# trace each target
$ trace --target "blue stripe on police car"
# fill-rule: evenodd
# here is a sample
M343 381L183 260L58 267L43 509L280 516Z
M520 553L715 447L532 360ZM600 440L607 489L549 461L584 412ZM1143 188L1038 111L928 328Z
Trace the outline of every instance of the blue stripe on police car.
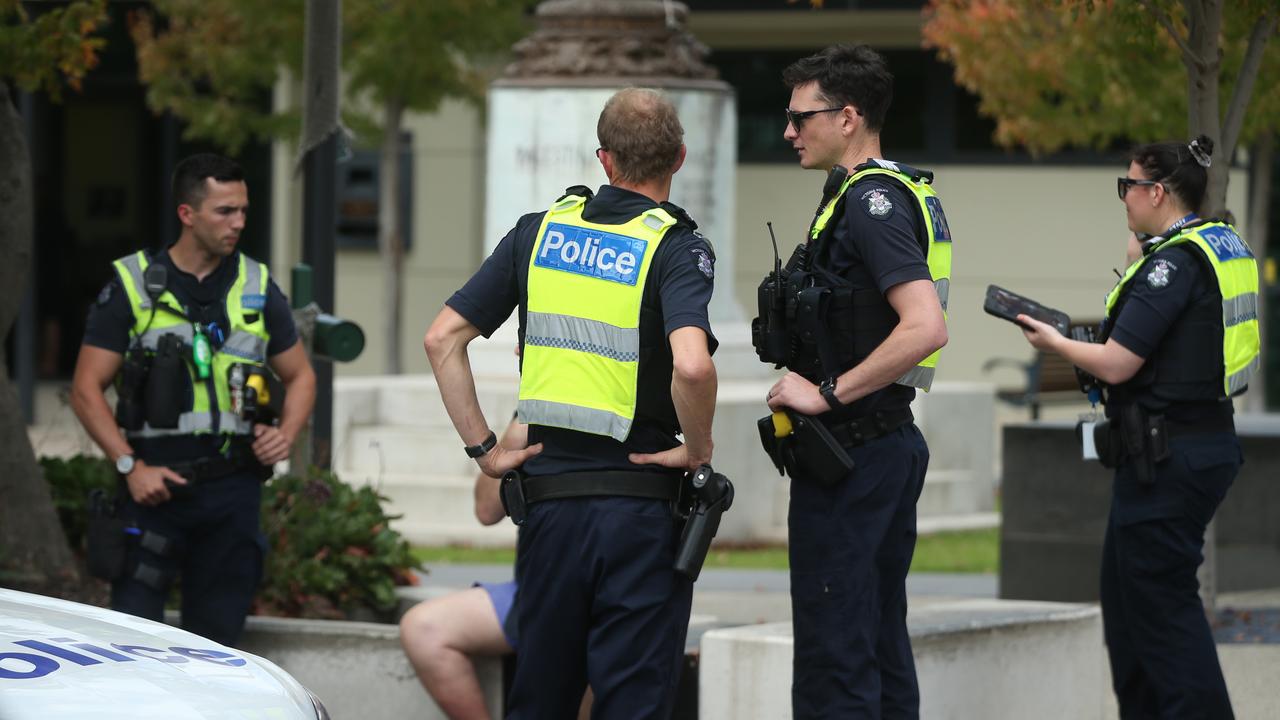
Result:
M648 241L623 235L558 223L549 223L541 241L533 264L539 267L568 272L634 286L638 280L639 270L647 251Z

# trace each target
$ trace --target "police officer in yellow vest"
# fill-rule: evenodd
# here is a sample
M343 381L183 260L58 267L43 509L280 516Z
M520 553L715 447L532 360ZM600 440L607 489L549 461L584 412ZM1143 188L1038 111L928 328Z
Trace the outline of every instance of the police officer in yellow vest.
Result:
M908 408L917 390L930 388L940 348L947 342L945 311L950 269L951 235L929 172L882 159L879 137L892 95L892 77L882 57L866 46L835 46L788 66L782 79L792 89L784 137L796 150L802 167L829 173L822 201L807 236L781 272L772 273L761 286L761 316L753 322L753 338L760 358L790 370L768 391L768 406L809 424L807 434L823 433L847 461L836 465L818 460L820 445L799 444L782 462L791 480L789 543L795 648L791 705L796 718L917 717L919 698L907 627L905 582L916 540L916 503L923 486L929 452Z
M129 547L122 567L111 573L113 609L160 621L171 584L181 575L183 628L226 644L237 642L262 570L265 541L259 527L260 486L274 463L284 460L312 410L316 380L295 329L287 300L269 276L267 266L236 251L249 205L243 172L234 161L203 153L185 159L175 167L172 187L182 231L178 240L160 252L141 251L115 260L112 277L91 309L72 385L72 406L86 430L113 463L123 479L118 511L128 522ZM245 393L246 386L269 394L268 368L278 376L285 394L277 424L254 423L261 399ZM114 414L103 391L115 381L118 400Z
M1028 340L1037 348L1056 351L1104 383L1107 422L1087 431L1103 464L1116 469L1102 561L1101 602L1114 688L1122 717L1231 718L1232 710L1209 627L1198 594L1197 567L1201 563L1205 529L1236 475L1243 458L1234 429L1231 397L1243 393L1259 364L1258 271L1251 249L1229 224L1196 216L1203 204L1213 145L1204 135L1189 143L1157 143L1136 148L1126 176L1117 181L1130 229L1144 238L1141 254L1106 299L1106 317L1098 343L1066 339L1050 326L1020 315Z
M713 288L714 254L683 210L668 202L672 177L684 160L683 131L672 103L656 91L630 88L613 95L599 116L597 156L609 181L598 193L576 186L544 211L523 216L466 285L450 298L426 335L425 344L444 403L470 455L490 477L521 467L523 511L504 487L504 500L513 520L522 519L516 567L520 648L507 706L509 718L574 718L588 681L594 694L593 718L668 718L673 707L691 601L691 581L673 571L678 532L672 511L682 472L710 461L716 375L710 356L716 345L706 312ZM499 445L477 402L466 347L476 336L492 334L517 308L523 356L518 406L519 419L529 424L527 450L509 450Z

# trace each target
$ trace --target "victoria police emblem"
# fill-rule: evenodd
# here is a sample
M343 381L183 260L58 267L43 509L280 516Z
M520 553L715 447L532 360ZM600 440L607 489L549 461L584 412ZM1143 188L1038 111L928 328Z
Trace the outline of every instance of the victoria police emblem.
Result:
M1154 261L1152 269L1147 273L1146 280L1148 286L1154 289L1161 289L1168 285L1177 269L1176 265L1167 259L1159 258Z
M692 248L690 252L693 256L697 269L703 274L706 279L710 280L714 278L714 261L704 248Z
M874 189L868 191L862 195L862 199L866 201L866 210L869 215L879 219L883 219L889 216L893 211L894 207L892 203L881 189Z

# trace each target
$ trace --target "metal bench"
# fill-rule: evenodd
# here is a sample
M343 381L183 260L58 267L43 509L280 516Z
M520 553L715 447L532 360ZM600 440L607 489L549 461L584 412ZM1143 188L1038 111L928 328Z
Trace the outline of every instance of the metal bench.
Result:
M991 358L983 364L982 369L985 374L998 367L1014 367L1022 371L1025 381L1022 387L997 390L997 398L1012 405L1029 407L1032 421L1039 419L1042 404L1079 402L1084 400L1072 363L1056 353L1037 350L1030 362L1008 358ZM1097 327L1098 321L1080 321L1071 323L1072 328L1079 326Z

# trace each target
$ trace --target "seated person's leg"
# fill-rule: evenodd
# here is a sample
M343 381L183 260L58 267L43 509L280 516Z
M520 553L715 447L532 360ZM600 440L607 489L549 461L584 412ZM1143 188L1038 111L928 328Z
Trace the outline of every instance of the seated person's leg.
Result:
M495 586L492 590L496 596L492 598L488 589L473 588L421 603L406 613L400 623L402 646L426 690L450 718L491 718L470 655L504 655L514 651L503 632L503 621L511 608L509 599L504 603L501 596L504 586Z

